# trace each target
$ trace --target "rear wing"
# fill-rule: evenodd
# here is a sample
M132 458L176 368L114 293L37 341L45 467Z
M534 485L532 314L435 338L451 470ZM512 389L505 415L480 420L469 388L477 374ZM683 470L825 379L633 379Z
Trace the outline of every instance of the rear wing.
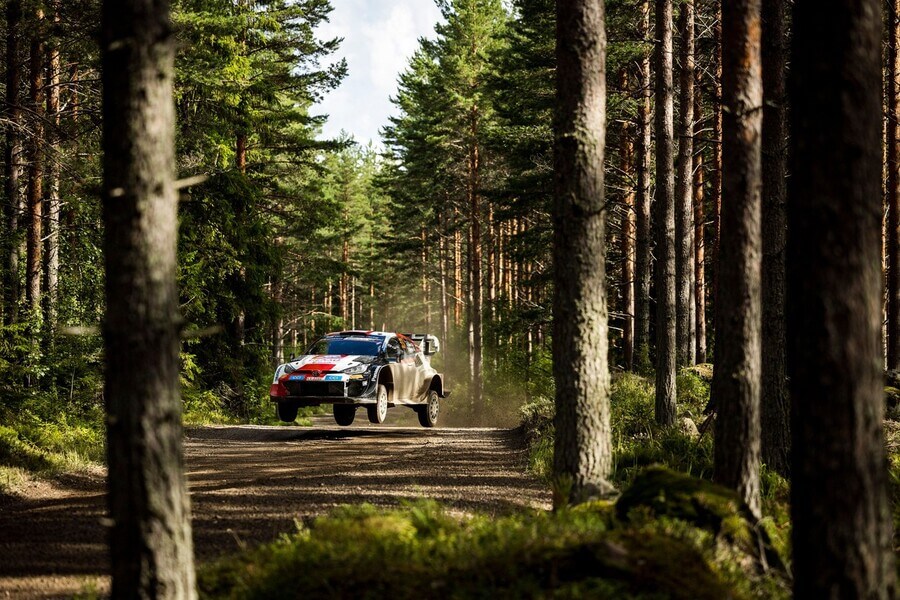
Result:
M430 356L436 353L440 350L440 344L438 338L434 335L423 333L411 333L409 334L403 334L407 337L411 339L422 349L423 353Z

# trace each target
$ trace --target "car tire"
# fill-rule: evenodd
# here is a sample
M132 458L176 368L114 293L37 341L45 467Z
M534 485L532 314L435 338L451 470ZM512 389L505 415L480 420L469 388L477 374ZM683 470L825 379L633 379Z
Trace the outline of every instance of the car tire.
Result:
M437 423L440 411L440 400L436 390L430 390L428 393L426 404L417 406L416 410L420 424L424 427L435 427Z
M289 423L293 422L296 420L298 413L298 406L292 404L277 402L275 405L276 418L284 422Z
M388 407L388 391L385 385L379 384L376 390L376 404L367 406L368 417L370 422L374 424L382 424L386 419Z
M356 406L351 404L333 404L333 415L336 423L340 426L349 426L354 422L356 411Z

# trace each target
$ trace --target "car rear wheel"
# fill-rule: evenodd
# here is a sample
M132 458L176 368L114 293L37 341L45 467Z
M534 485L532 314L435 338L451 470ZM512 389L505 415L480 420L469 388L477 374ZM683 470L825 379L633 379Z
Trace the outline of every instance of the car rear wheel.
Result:
M298 407L295 405L278 402L275 404L276 412L276 417L282 421L290 423L296 420L298 412Z
M355 418L356 410L356 406L343 404L333 404L333 413L336 423L341 426L348 426L352 424Z
M416 408L420 424L424 427L434 427L437 423L440 411L440 400L436 390L429 390L426 404L418 406Z
M386 386L379 384L376 391L376 403L367 407L369 421L374 424L379 424L384 423L387 415L388 405L388 392Z

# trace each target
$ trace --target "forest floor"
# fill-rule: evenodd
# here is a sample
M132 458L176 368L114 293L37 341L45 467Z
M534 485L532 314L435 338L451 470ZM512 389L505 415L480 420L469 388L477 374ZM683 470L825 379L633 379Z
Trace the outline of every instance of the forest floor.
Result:
M417 426L395 426L415 421L412 411L391 410L386 426L368 426L361 410L351 428L338 428L329 417L314 417L314 427L219 426L187 429L185 444L186 466L191 493L195 550L200 563L297 531L297 521L306 523L339 505L367 503L388 508L420 498L433 498L452 511L502 515L526 508L550 508L549 486L526 474L524 441L514 430L479 428L440 428L428 430ZM97 469L27 484L14 496L0 496L0 598L36 598L67 597L84 592L101 594L108 590L105 532L106 513L103 469Z

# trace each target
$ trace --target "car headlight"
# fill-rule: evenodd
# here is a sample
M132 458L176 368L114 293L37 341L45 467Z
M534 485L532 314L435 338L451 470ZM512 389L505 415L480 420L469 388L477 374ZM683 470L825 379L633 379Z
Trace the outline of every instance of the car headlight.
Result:
M288 364L284 366L283 374L288 374L292 373L297 370L292 366L293 365Z
M361 374L365 372L368 368L368 364L361 364L352 366L342 371L342 373L350 375L355 374Z

